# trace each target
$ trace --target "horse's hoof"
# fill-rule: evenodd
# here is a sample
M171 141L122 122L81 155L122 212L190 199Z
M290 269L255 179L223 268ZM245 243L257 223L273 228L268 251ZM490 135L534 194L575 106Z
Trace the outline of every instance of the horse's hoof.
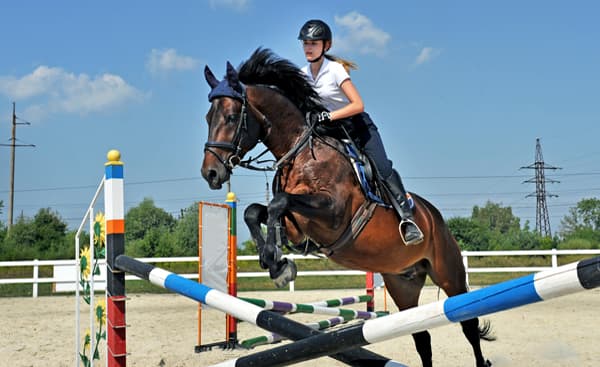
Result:
M291 281L295 280L297 273L297 268L295 263L291 260L285 258L278 263L276 269L270 268L270 276L274 283L277 288L282 288L288 285Z

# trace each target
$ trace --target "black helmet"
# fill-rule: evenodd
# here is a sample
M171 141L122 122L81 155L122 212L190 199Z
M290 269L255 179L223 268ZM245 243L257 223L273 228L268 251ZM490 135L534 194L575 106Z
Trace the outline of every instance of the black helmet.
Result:
M320 20L308 20L302 27L299 33L298 38L300 40L317 40L332 41L332 33L330 27L324 22Z

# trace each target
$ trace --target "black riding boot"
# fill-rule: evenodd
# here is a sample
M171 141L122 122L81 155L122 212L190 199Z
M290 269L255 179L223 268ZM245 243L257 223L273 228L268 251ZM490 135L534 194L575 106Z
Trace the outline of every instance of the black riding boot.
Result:
M406 245L415 245L421 243L423 240L423 234L415 222L412 210L406 196L406 192L399 175L394 169L391 175L386 179L386 183L398 205L395 206L401 219L399 226L399 231L402 238Z

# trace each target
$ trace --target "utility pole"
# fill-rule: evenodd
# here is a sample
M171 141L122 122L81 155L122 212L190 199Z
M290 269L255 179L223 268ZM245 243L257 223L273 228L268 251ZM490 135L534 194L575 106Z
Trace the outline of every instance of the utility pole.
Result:
M521 167L521 169L535 169L535 177L522 182L525 183L536 183L536 192L526 195L526 197L536 197L536 231L542 236L547 237L551 237L551 229L549 219L549 215L546 200L547 197L558 197L558 195L550 194L546 191L545 184L548 183L558 183L559 181L545 178L545 170L556 170L561 168L548 165L544 162L539 138L536 139L536 147L535 162L528 166Z
M12 125L12 132L11 137L10 144L0 144L0 146L11 146L10 175L10 185L9 198L8 217L8 221L7 228L9 232L13 224L14 195L14 186L15 164L15 147L36 147L32 144L17 144L16 131L16 125L30 125L30 123L26 121L22 120L16 116L16 107L15 102L13 102ZM18 119L24 122L17 122Z

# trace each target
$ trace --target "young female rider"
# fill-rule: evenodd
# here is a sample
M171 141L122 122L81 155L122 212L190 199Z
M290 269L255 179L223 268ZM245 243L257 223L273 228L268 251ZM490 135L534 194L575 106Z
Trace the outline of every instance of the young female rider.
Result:
M338 59L325 53L332 47L332 33L328 25L320 20L309 20L302 27L297 38L302 41L305 56L309 64L302 68L315 89L321 98L324 105L330 112L321 114L319 121L325 124L338 120L351 120L352 137L359 146L371 159L399 205L399 213L401 220L399 231L406 244L417 244L423 241L423 234L414 222L413 214L407 199L405 190L399 175L392 167L392 163L387 156L377 129L370 117L364 110L363 102L346 69L357 67L353 63Z

